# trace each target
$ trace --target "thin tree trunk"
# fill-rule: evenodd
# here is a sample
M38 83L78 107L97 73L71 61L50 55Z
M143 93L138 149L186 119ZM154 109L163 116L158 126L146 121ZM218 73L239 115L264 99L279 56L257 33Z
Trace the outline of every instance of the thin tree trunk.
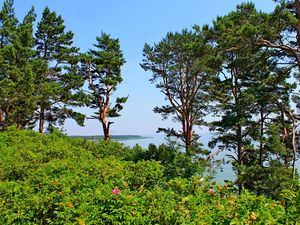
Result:
M192 125L191 123L187 123L186 132L186 152L188 156L191 156L192 155L192 151L191 146L192 148L193 131Z
M5 113L4 126L6 129L9 124L7 123L9 123L10 115L10 104L8 104L8 106L6 108Z
M105 122L101 121L102 127L103 128L104 140L107 144L110 140L109 128Z
M297 36L296 36L298 48L300 48L300 4L299 0L295 0L296 17L297 19L296 28Z
M44 125L45 115L44 108L42 107L40 108L39 123L39 132L43 134L44 132Z
M297 153L296 138L296 119L292 112L289 110L285 110L288 112L289 116L292 121L293 128L292 129L292 140L293 152L292 169L292 178L295 179L296 175L296 164L295 166Z
M107 123L106 119L108 108L108 104L104 104L102 110L100 111L102 111L99 116L99 119L102 125L104 137L105 142L108 143L110 140L110 124L113 122L109 122Z
M4 113L1 107L0 108L0 127L1 125L3 130L5 125L4 123L5 123L4 117Z
M24 130L26 128L27 122L26 118L24 118L23 122L22 122L21 126Z
M237 125L237 151L238 161L238 165L240 166L244 164L243 161L243 156L242 139L242 130L241 125ZM243 185L244 184L240 183L238 185L238 192L240 196L243 186ZM238 170L238 176L239 178L242 174L241 175L241 170L239 167Z
M104 141L108 144L109 143L111 138L110 133L110 125L114 122L108 122L106 125L106 122L102 120L100 120L100 121L102 125L104 137Z
M285 124L285 122L284 110L282 104L279 104L281 115L281 120L283 132L282 140L282 144L284 144L287 149L287 147L288 132ZM288 152L286 152L284 156L284 163L286 168L288 168L289 164L288 166L289 159Z
M182 119L182 131L183 137L185 148L186 154L188 151L188 146L187 131L187 127L186 123L187 123L186 119L185 112L183 112L181 113Z
M264 119L263 108L261 108L260 113L260 138L259 155L259 164L262 168L263 164L263 160L264 148L263 140L264 132Z
M20 131L21 127L21 116L22 115L18 114L17 121L17 129L19 129Z
M239 165L243 165L243 155L242 140L242 130L241 125L237 125L237 147L238 159L238 163Z
M294 120L293 123L293 132L292 136L293 150L293 156L292 169L293 173L292 176L294 180L296 176L296 164L295 166L296 160L296 152L297 154L296 149L296 126Z

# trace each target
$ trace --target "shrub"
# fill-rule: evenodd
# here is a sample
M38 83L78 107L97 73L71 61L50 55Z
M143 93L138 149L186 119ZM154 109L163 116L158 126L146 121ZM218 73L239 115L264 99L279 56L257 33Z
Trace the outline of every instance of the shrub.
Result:
M170 224L295 224L300 221L299 214L300 196L298 188L293 191L287 190L282 193L283 203L263 197L260 197L245 191L238 197L233 188L230 184L216 186L201 177L193 176L188 178L178 177L171 179L165 179L166 167L161 162L153 160L126 161L122 151L127 148L118 144L107 145L90 143L80 139L72 139L60 134L53 134L45 136L31 131L17 131L11 130L0 134L1 145L0 164L0 224L12 224L16 225L31 224ZM106 148L113 150L113 147L121 147L114 152L120 152L116 158ZM179 160L182 165L186 160ZM132 149L128 151L136 151Z

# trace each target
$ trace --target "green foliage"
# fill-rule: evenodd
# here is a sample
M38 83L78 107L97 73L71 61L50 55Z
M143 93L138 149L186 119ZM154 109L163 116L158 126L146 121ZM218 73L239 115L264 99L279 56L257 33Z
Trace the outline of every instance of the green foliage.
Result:
M5 132L0 133L0 145L1 149L0 160L0 224L7 224L129 224L274 224L294 224L300 221L299 214L299 190L292 191L286 190L281 195L286 204L283 205L279 202L262 197L258 197L248 192L243 192L240 197L235 195L235 191L230 184L215 186L202 178L195 176L188 179L179 177L165 182L163 173L165 168L157 161L151 160L134 162L121 160L121 151L126 151L125 147L117 143L99 144L79 139L69 138L56 131L48 135L44 135L31 131L17 131L11 127ZM120 157L111 156L103 149L107 147L111 149L121 147L119 151ZM162 150L167 147L163 146L161 150L152 154L152 158L160 159L157 155L168 154ZM113 194L112 189L118 189L117 194Z
M32 65L34 53L33 49L34 39L32 34L33 30L33 23L35 19L35 15L33 7L27 14L22 22L18 22L14 14L13 1L5 1L0 14L0 34L1 38L0 49L0 68L1 72L0 79L0 106L1 126L5 127L9 125L18 123L18 126L25 125L36 105L36 99L34 95L34 80L35 76Z
M153 75L150 81L156 85L156 88L160 89L168 102L168 105L154 107L154 112L162 115L163 119L172 118L173 121L180 123L181 128L178 132L173 128L159 128L157 132L163 132L169 137L174 137L180 140L188 155L193 155L199 137L194 130L196 126L204 125L203 119L207 112L208 104L210 97L207 91L211 83L212 78L218 69L219 63L218 58L214 58L214 48L206 40L202 33L197 33L194 31L189 31L185 29L181 32L170 32L158 43L152 46L145 44L143 52L144 58L141 67L146 71L151 71ZM199 155L207 153L198 151Z
M158 147L151 143L145 151L136 151L137 149L133 149L135 150L133 157L133 161L144 160L153 160L161 162L164 167L164 176L167 180L178 177L185 178L189 178L193 176L193 175L202 174L204 170L205 166L201 161L195 160L191 157L183 153L177 148L169 146L163 144Z
M78 48L72 46L73 33L65 30L64 22L61 16L57 16L55 12L51 12L49 8L44 9L41 21L38 24L35 36L33 34L36 15L33 6L20 23L15 16L12 0L5 0L0 13L0 68L1 72L0 79L0 126L5 127L16 124L18 128L32 128L39 121L40 132L44 132L44 126L45 120L49 125L63 124L66 118L72 118L76 120L78 124L83 125L84 118L83 114L74 111L70 106L82 106L86 100L85 95L81 89L84 81L79 73L78 60Z
M53 13L47 6L43 12L42 17L37 26L37 30L35 33L35 44L37 56L37 61L42 65L36 70L37 76L35 81L36 89L36 93L38 96L38 108L36 111L36 118L39 122L39 130L42 134L44 131L44 123L47 122L51 125L59 124L59 125L63 124L66 118L74 118L78 124L83 125L84 119L84 115L74 111L74 106L83 106L86 101L86 97L82 90L82 88L84 81L80 73L80 69L78 65L79 61L79 49L73 46L73 38L74 34L70 31L65 30L64 20L53 11Z
M96 110L95 115L90 118L92 119L96 119L100 121L102 125L105 140L109 142L110 136L110 125L114 122L107 121L107 117L113 118L120 116L120 112L123 108L123 104L126 103L128 97L117 97L113 105L112 102L111 97L116 90L118 85L123 81L121 73L121 67L125 62L120 46L119 39L114 39L105 33L101 33L101 36L96 36L97 43L94 45L95 49L90 49L86 55L82 55L82 68L86 82L87 80L90 95L89 96L90 101L89 106Z
M293 160L292 151L292 127L290 97L296 86L290 79L291 75L291 67L282 66L279 56L276 51L260 47L258 40L262 32L268 32L266 24L270 15L257 11L253 3L245 3L237 6L236 10L216 19L212 28L205 26L205 31L211 39L223 60L222 69L212 86L211 92L215 105L212 109L216 119L210 123L210 129L214 134L210 144L211 148L217 146L221 149L229 150L237 178L236 182L240 190L244 187L256 193L274 197L283 189L291 186L293 176L289 167ZM273 131L273 126L277 127L277 133Z

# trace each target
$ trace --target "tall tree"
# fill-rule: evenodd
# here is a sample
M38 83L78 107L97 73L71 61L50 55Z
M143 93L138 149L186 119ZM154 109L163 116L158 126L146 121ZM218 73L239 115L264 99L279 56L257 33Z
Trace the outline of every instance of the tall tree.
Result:
M65 31L64 21L61 16L57 16L55 12L51 12L47 6L43 12L41 21L38 24L37 30L35 34L36 38L35 44L37 53L37 59L40 65L37 69L38 74L36 79L37 95L39 96L38 103L39 108L35 119L39 121L39 130L42 134L44 131L44 123L54 124L58 123L63 124L66 118L70 117L76 120L76 122L82 125L85 117L80 113L74 111L72 107L80 106L84 104L84 94L81 88L82 88L84 81L80 73L80 69L78 65L79 59L79 49L73 46L73 33L70 31Z
M269 130L282 114L278 102L281 100L285 107L289 107L289 97L294 85L288 83L287 80L290 76L291 68L282 67L274 57L274 52L257 45L257 34L266 29L260 25L269 17L266 13L257 12L253 4L250 3L237 6L237 10L223 17L219 17L214 23L214 28L212 34L216 45L224 59L223 70L216 82L213 91L215 98L216 105L215 112L219 119L212 123L211 130L216 131L215 139L210 143L214 146L217 142L220 147L233 151L234 167L237 172L237 181L240 192L243 186L261 194L262 186L267 183L271 184L270 180L263 176L270 172L273 160L278 155L284 156L282 151L279 155L280 147L273 149L267 148L270 134ZM279 169L284 172L286 167L282 166ZM286 145L285 153L288 154L288 146ZM257 185L260 181L262 185ZM286 119L282 120L286 123Z
M32 113L35 107L33 83L34 77L32 69L32 60L34 55L33 46L34 42L33 35L33 23L35 20L35 15L33 7L25 17L22 23L19 23L14 14L13 1L5 1L1 13L1 22L2 26L1 31L1 46L0 50L1 58L0 62L1 74L0 84L1 96L1 118L2 125L7 126L7 125L16 124L19 129L21 126L21 120L24 127L27 122L26 117Z
M18 21L15 15L13 6L14 0L5 0L3 4L2 8L0 12L0 99L0 124L3 128L8 125L9 112L10 113L14 98L12 93L14 89L13 87L14 85L11 79L11 67L9 61L9 57L12 50L12 41L13 37L16 32Z
M104 140L108 142L110 139L110 127L113 122L106 119L109 118L120 117L120 112L123 108L123 104L127 101L127 97L117 97L113 106L111 97L116 90L118 85L122 82L121 67L125 62L120 46L119 39L112 39L109 34L101 33L101 36L96 36L97 43L94 45L95 49L91 49L83 59L85 72L85 78L88 83L88 87L90 91L90 107L96 109L95 115L90 118L100 120L102 125L104 136Z
M257 44L272 49L277 50L277 59L281 64L293 69L296 71L295 76L299 83L300 78L299 74L300 64L300 0L273 0L278 3L279 3L273 12L268 15L268 19L261 24L267 29L265 29L257 35ZM292 122L294 127L292 133L286 133L286 128L283 122L281 126L284 130L283 131L287 140L291 137L293 153L293 177L295 178L296 173L295 166L297 151L298 148L295 136L296 132L296 125L299 121L300 117L296 112L289 107L285 106L286 107L281 107L282 117L288 117ZM293 94L292 99L299 108L299 94ZM288 160L288 156L286 156L286 165Z
M12 63L18 71L18 79L14 82L16 82L16 86L15 90L17 94L16 95L16 100L14 106L14 114L13 116L18 128L27 126L31 118L36 107L36 102L37 98L35 95L35 89L34 82L35 78L34 69L34 58L35 52L33 49L34 45L33 28L33 23L36 17L33 7L25 17L22 23L19 24L17 28L17 33L13 40L13 45L15 52Z
M13 7L14 1L12 0L5 0L3 4L2 9L0 13L0 48L3 48L8 45L11 44L12 39L12 35L15 30L18 23L18 21L15 15L14 9Z
M284 62L300 69L300 0L273 0L279 3L273 12L268 15L268 16L260 26L266 28L257 35L257 44L270 48L277 49L284 53L285 58Z
M180 33L168 33L165 38L157 44L151 46L146 43L143 51L144 59L141 65L144 70L153 72L151 80L161 91L165 96L169 104L167 105L155 108L154 112L161 114L164 119L171 117L175 121L181 123L181 130L177 131L172 128L159 128L159 131L163 131L168 137L175 136L181 140L185 148L188 155L192 155L193 151L199 148L198 141L199 137L195 132L195 126L205 125L203 119L207 111L209 95L207 91L209 87L211 79L215 72L218 68L217 61L212 55L213 49L211 45L202 37L202 33L193 31L184 30Z

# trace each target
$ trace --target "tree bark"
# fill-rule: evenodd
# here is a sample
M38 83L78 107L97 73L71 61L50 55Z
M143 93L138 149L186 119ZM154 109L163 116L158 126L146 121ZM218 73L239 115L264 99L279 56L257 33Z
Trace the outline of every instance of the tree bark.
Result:
M263 166L263 162L264 146L263 140L264 132L264 116L263 107L261 107L260 112L260 138L259 155L259 164L262 168Z
M186 142L185 145L186 143L185 149L186 147L186 153L189 157L190 156L192 155L192 151L191 146L192 148L193 131L192 123L189 123L188 121L186 128L185 138Z
M44 132L44 126L45 114L44 109L41 105L39 119L39 132L43 134Z
M297 36L296 36L298 48L300 48L300 4L299 0L295 0L296 17L297 19L296 28Z
M288 131L285 123L285 115L283 106L280 102L279 107L281 115L281 121L283 133L282 138L282 145L283 143L286 148L287 148ZM288 161L289 163L289 159L288 152L286 152L284 156L284 163L286 168L290 167L289 166Z
M110 140L109 127L110 126L107 126L106 122L101 121L102 127L103 129L104 139L107 144Z
M293 129L292 138L293 150L293 154L292 169L292 178L295 179L296 175L296 157L297 153L296 150L297 152L296 147L296 128L295 121L293 121Z
M17 129L19 129L20 131L21 127L21 116L22 115L18 114L17 121Z
M297 119L294 115L291 110L286 110L289 116L292 121L292 140L293 152L292 169L292 178L295 179L296 175L296 163L295 165L296 161L297 152L296 137L296 127L297 129L296 123L296 119Z
M237 125L237 147L238 159L238 163L239 165L243 165L244 164L243 161L243 153L242 138L242 129L241 125Z
M5 123L4 117L4 113L1 107L0 108L0 127L1 125L3 130L4 129Z
M99 119L102 125L104 137L105 142L108 143L110 140L110 124L113 122L108 122L108 124L106 120L108 109L108 104L103 104L103 107L99 110L101 111L99 117Z

